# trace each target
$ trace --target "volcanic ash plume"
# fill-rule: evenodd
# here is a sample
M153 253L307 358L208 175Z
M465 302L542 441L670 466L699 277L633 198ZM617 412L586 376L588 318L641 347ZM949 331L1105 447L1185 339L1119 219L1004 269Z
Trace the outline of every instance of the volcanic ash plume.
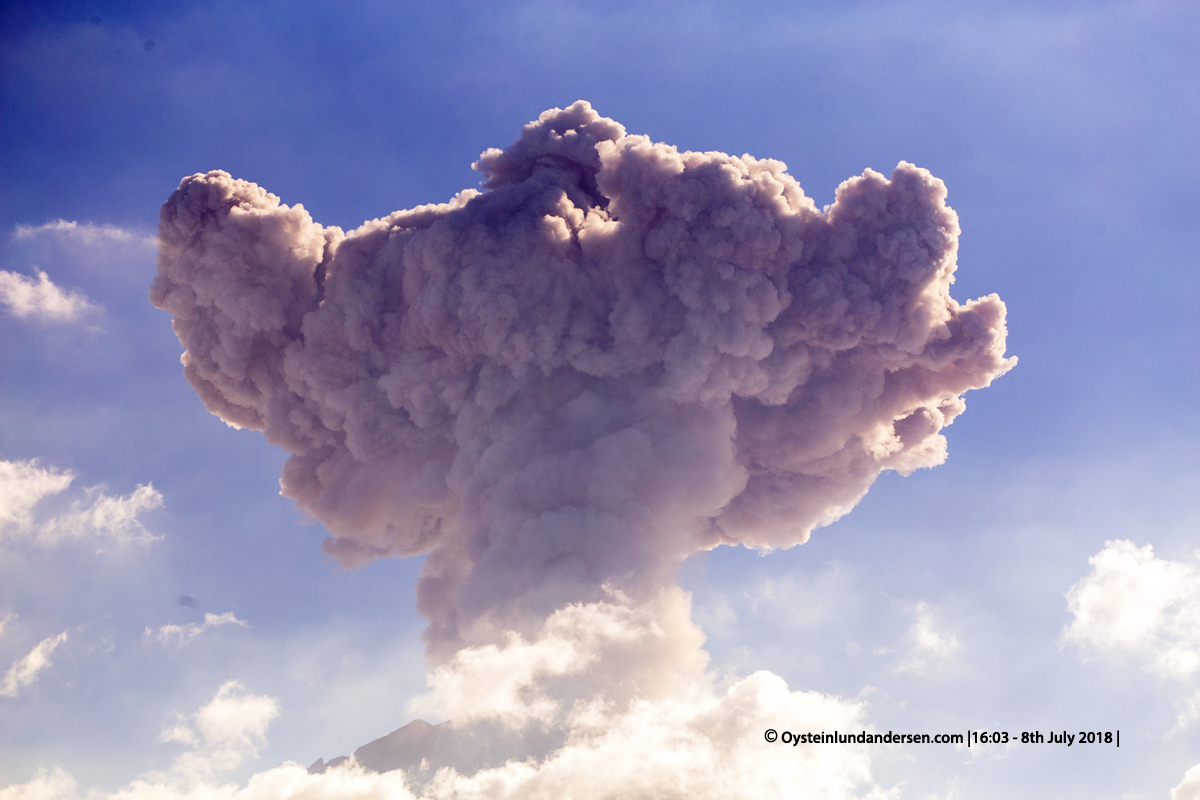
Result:
M671 602L674 568L686 555L722 544L788 548L847 512L885 468L904 473L943 462L947 444L939 431L964 410L963 392L986 386L1016 362L1005 358L1004 304L993 295L961 305L950 297L959 228L941 180L902 162L889 179L871 170L840 185L834 204L820 211L778 161L679 150L633 134L579 102L541 114L508 150L488 149L476 164L484 191L465 190L448 203L398 211L345 234L252 184L218 171L187 177L161 210L159 271L151 301L173 315L187 377L209 410L233 426L257 429L292 454L283 471L281 491L332 531L323 549L345 564L428 552L417 593L434 662L446 664L461 648L503 644L515 632L532 641L555 610L621 596L631 605Z

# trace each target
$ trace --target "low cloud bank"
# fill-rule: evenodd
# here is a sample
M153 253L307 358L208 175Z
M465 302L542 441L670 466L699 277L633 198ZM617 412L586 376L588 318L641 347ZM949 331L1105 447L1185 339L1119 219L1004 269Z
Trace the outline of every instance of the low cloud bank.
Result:
M719 685L699 675L658 697L631 697L621 701L597 697L546 713L540 691L511 693L487 712L514 724L555 727L561 743L542 756L509 760L481 770L429 764L446 753L431 753L423 769L371 771L352 759L315 774L294 762L257 773L241 786L221 780L221 775L256 754L279 707L271 698L253 695L234 682L224 684L210 703L165 731L162 739L189 747L166 772L145 774L117 792L81 792L75 780L63 770L45 772L28 783L0 790L0 800L238 800L382 798L437 800L511 799L692 798L719 800L793 796L799 786L811 798L883 798L891 795L871 782L869 746L845 745L793 747L764 740L765 730L856 731L866 726L863 704L814 692L791 692L782 679L765 671ZM441 699L475 697L489 692L486 666L512 671L513 658L501 648L483 649L449 668L460 672L456 681L430 680ZM615 634L633 639L645 634L637 620L615 610L612 603L576 610L577 620L549 622L542 641L560 637L577 622L607 617ZM467 720L458 731L465 736L480 720ZM510 644L519 655L528 642ZM577 632L564 635L571 642L581 638Z

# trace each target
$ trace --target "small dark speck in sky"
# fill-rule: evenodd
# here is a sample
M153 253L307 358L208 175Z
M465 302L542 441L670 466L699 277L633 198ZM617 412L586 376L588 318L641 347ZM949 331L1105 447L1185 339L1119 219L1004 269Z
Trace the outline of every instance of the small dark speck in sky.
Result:
M194 608L198 605L198 601L195 598L185 594L181 594L176 599L176 605L185 606L190 608Z
M155 47L155 42L151 39L147 39L144 44L144 48L147 52L152 51Z

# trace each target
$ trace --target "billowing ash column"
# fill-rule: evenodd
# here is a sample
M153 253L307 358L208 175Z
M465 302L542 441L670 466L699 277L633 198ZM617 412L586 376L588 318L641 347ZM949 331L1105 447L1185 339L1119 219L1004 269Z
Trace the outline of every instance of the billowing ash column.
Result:
M687 152L637 136L580 102L541 114L508 150L487 150L476 164L485 190L373 220L348 233L313 222L306 211L221 171L187 177L161 210L159 268L151 301L173 315L187 377L210 411L232 425L253 428L292 453L282 476L282 492L328 527L325 551L349 566L380 557L429 553L417 591L434 658L513 630L528 632L567 603L596 600L615 588L636 601L671 585L675 566L688 554L724 543L787 548L848 511L884 469L906 472L943 462L947 445L940 431L964 409L963 392L986 386L1016 362L1005 353L1004 304L994 295L961 305L950 297L959 228L941 181L905 162L888 179L871 170L840 185L834 205L819 211L779 161Z

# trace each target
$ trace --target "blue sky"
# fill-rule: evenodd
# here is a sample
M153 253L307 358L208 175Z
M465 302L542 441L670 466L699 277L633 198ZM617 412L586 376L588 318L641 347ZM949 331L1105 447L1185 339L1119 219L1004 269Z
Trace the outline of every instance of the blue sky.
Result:
M821 206L845 178L910 160L944 180L963 229L953 295L961 301L995 292L1008 304L1008 350L1021 364L986 390L967 394L967 410L948 431L948 463L904 478L886 472L853 512L792 550L765 555L726 547L690 560L682 571L715 668L742 675L768 668L797 689L863 699L874 728L917 731L1122 729L1121 749L914 749L874 759L873 781L905 798L1001 798L1017 794L1165 798L1200 761L1200 721L1186 711L1197 692L1195 671L1161 667L1162 652L1200 650L1200 634L1170 615L1200 609L1197 328L1200 179L1200 10L1186 2L959 3L661 3L135 4L7 4L1 15L0 269L86 297L90 307L61 319L0 305L0 460L76 474L73 483L0 533L0 675L62 631L46 666L0 699L0 788L62 766L84 787L113 792L149 770L166 770L182 749L159 734L210 701L227 680L279 704L258 754L227 772L233 782L282 763L342 755L410 720L406 702L426 689L419 618L412 603L418 560L377 562L348 573L319 554L325 531L277 494L283 453L208 414L182 377L169 316L148 304L158 209L186 174L224 168L343 228L478 185L470 165L486 147L506 147L541 111L583 99L630 130L685 149L778 158ZM1105 585L1148 607L1145 637L1077 626L1066 596L1113 539L1151 546L1173 593L1156 607L1135 579ZM38 541L35 526L150 485L162 498L121 535L91 527L63 542ZM183 646L145 632L203 622L207 612L245 622L208 627ZM921 624L941 638L919 648Z

